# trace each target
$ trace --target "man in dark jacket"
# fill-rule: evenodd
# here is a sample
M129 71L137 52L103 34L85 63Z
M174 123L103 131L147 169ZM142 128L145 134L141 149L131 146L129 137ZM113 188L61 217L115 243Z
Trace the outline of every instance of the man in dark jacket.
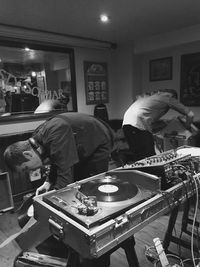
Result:
M114 135L112 131L108 125L89 115L78 113L70 113L63 113L51 118L38 127L34 132L32 138L24 141L17 142L7 147L4 153L5 162L9 168L18 171L30 171L40 168L45 164L50 164L51 166L49 177L41 187L37 191L38 194L40 190L47 191L52 187L56 189L62 188L75 181L83 179L108 170L108 165L110 153L112 149Z
M109 159L113 144L113 140L114 136L112 131L108 125L98 119L88 115L79 113L63 113L51 118L38 127L34 132L32 138L24 141L17 142L7 147L4 153L5 162L10 169L17 171L21 171L28 172L42 167L43 165L50 164L50 171L48 179L37 189L36 194L47 191L52 188L60 189L75 181L83 179L108 170ZM89 260L83 260L80 266L85 266L108 267L110 263L109 254L101 256L99 259Z

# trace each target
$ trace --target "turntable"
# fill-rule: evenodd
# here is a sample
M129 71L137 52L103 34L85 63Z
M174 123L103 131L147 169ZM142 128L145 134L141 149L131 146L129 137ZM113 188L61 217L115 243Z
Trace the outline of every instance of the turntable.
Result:
M114 171L100 176L92 177L71 185L65 188L49 194L43 197L43 201L70 217L85 227L89 229L94 226L99 225L129 209L143 202L153 196L154 192L145 187L145 183L141 183L145 174L136 171L132 172L131 176L127 174L122 176L120 173Z
M70 185L60 190L47 192L34 198L34 217L35 223L31 228L20 235L17 239L18 245L25 251L29 250L42 242L52 235L56 238L72 248L85 258L96 258L101 256L116 247L122 242L136 233L146 225L185 201L186 199L194 194L194 184L190 181L183 181L166 190L166 193L160 192L160 178L155 175L136 170L122 170L120 168L94 176ZM196 180L199 186L200 174L197 174Z

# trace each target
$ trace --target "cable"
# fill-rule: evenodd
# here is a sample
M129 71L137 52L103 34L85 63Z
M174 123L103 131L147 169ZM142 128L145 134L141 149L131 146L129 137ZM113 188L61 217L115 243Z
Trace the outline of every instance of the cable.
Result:
M146 244L145 246L145 255L148 260L153 263L158 260L159 260L159 257L156 250L154 246L149 246L149 248Z
M145 255L148 260L154 264L160 261L159 256L163 251L164 253L164 248L160 253L159 255L158 253L155 246L149 246L149 248L146 244L145 247ZM166 254L168 260L169 256L170 257L174 258L178 260L180 265L173 265L171 266L183 267L184 265L183 266L183 261L179 256L172 254Z
M192 261L192 259L188 258L190 259L186 259L182 261L183 263L183 264L188 261ZM200 261L200 258L194 258L195 261L198 260Z
M186 170L187 172L188 170L184 165L180 164L173 164L172 167L180 167Z
M197 240L199 240L199 228L200 222L197 221L196 227L197 229ZM198 257L200 252L199 242L197 242L198 250ZM197 174L197 177L196 177L198 181L200 187L200 178ZM199 199L198 200L199 202Z
M174 266L177 267L175 266L180 267L178 266L183 267L184 267L183 262L183 261L180 257L173 254L166 254L167 257L172 257L178 260L181 265L176 265L178 264L172 265L172 267ZM170 264L170 266L171 266L171 265Z
M196 193L196 202L194 215L193 220L192 228L191 243L191 251L193 263L193 266L196 267L194 253L194 231L196 219L198 207L198 201L199 197L198 190L198 186L195 178L197 178L195 177L193 177L194 185L195 183ZM197 176L198 182L199 180L199 179Z
M173 204L171 205L169 200L171 199L171 193L166 191L158 190L158 194L159 193L164 197L166 197L165 198L167 201L170 211L174 211L173 210L174 207ZM165 196L169 195L169 197L167 197Z

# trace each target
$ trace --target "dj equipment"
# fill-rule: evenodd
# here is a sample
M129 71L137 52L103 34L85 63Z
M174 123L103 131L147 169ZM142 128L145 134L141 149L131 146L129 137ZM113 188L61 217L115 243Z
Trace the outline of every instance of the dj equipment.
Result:
M23 252L16 258L14 263L14 267L42 267L40 266L47 267L66 267L67 265L67 259L49 256L47 255L40 254L33 252Z
M157 155L145 158L134 163L129 165L125 165L121 170L128 170L126 169L138 170L156 175L156 176L160 177L161 181L161 189L163 190L167 189L176 184L182 180L186 180L188 175L193 175L197 171L197 167L194 163L194 159L191 156L189 152L187 153L181 154L174 150L170 150Z
M90 179L81 181L56 192L51 193L43 197L43 201L70 217L88 229L105 222L109 220L111 217L120 215L123 212L143 202L154 194L159 188L159 179L156 177L152 177L137 171L133 171L130 176L128 173L122 177L121 175L116 172L111 172L102 176L97 176ZM151 180L152 185L147 186L146 178Z
M52 235L57 239L68 245L85 258L97 258L113 249L133 235L145 226L180 204L195 193L194 178L200 187L199 180L200 175L195 175L190 179L181 182L164 191L160 191L160 177L147 173L131 169L122 170L119 168L108 172L97 175L67 186L67 187L57 191L51 191L35 197L34 200L34 218L36 222L28 231L17 237L16 241L23 250L27 250L45 240L48 236Z
M200 173L196 173L193 164L193 157L187 153L183 154L173 150L162 154L158 156L151 157L127 166L118 168L71 184L64 188L56 191L51 191L35 197L33 202L34 210L34 223L31 227L16 238L18 244L24 251L36 246L52 235L57 239L69 246L85 258L97 258L114 249L145 226L167 212L177 207L196 193L196 187L200 188ZM162 171L162 175L152 174L147 172L151 167L154 173L159 169ZM162 186L168 188L163 190Z
M158 260L154 263L154 267L167 267L165 266L172 267L183 267L183 263L181 259L177 256L172 254L168 254L166 255L162 244L160 239L158 238L154 238L153 240L155 248L156 249L159 260Z

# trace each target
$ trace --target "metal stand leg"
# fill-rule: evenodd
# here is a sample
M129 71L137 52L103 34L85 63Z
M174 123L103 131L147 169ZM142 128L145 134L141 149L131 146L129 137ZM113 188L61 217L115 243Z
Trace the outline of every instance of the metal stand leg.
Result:
M172 239L172 234L174 226L176 222L177 217L179 209L179 206L178 206L174 208L171 213L169 221L167 230L164 238L163 247L165 250L166 251L168 250L169 244Z
M67 266L65 267L80 267L80 257L78 253L73 250L74 249L69 248L69 253Z
M139 267L139 263L135 249L135 239L133 235L132 237L128 239L121 244L121 246L124 250L126 255L129 266L130 267Z
M110 265L110 254L107 253L96 259L81 259L80 267L109 267Z

